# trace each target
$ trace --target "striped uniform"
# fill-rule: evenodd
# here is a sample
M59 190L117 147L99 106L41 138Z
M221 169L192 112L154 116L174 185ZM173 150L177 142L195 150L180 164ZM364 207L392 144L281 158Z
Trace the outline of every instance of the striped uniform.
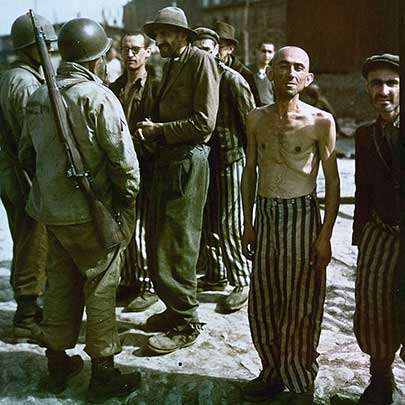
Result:
M141 181L140 190L136 198L135 227L133 237L125 250L121 254L121 277L120 286L139 286L141 294L146 291L151 292L153 287L147 271L147 266L145 234L145 225L148 212L148 200L144 182Z
M231 164L218 169L211 164L210 179L210 184L207 202L205 208L199 267L203 267L208 281L215 283L227 279L232 286L248 286L251 269L250 262L242 255L241 241L243 218L242 206L240 189L241 179L244 163L244 158Z
M257 197L255 230L256 228L257 242L251 281L248 312L252 338L262 362L264 380L270 383L282 380L291 392L306 392L312 390L318 369L317 359L318 355L316 351L320 335L325 293L326 272L316 273L309 265L311 247L319 232L320 226L320 213L316 197L311 194L296 198L286 199Z
M375 215L374 219L365 225L360 242L357 266L356 289L356 307L354 319L354 331L361 350L376 359L388 359L393 361L395 354L401 344L400 332L398 292L399 280L399 256L400 248L399 227L392 227L381 222Z

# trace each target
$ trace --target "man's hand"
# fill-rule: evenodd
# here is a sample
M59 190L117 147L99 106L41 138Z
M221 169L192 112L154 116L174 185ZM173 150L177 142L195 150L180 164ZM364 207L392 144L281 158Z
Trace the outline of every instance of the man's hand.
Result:
M242 252L245 257L250 260L253 260L255 254L256 248L256 234L254 228L251 226L245 226L243 232L241 241L242 243Z
M141 122L137 124L137 130L135 136L139 137L141 140L152 141L156 140L158 138L162 135L162 125L158 123L153 122L147 118L145 119L147 120Z
M320 271L324 270L331 260L332 255L331 250L331 246L330 239L322 238L318 238L314 243L312 247L310 261L310 265L316 270Z

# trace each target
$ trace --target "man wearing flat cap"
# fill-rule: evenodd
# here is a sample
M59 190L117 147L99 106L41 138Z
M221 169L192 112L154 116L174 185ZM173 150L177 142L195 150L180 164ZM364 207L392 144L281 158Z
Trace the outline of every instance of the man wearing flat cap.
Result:
M221 312L229 313L240 309L247 304L248 296L248 286L251 269L250 263L241 253L242 207L240 189L242 172L245 158L244 145L246 145L246 116L255 106L254 99L247 82L240 74L217 59L223 71L220 84L219 97L219 108L214 132L209 144L211 148L209 157L210 169L210 185L205 213L199 265L203 266L205 275L199 279L198 286L199 290L223 290L228 282L234 287L232 291L219 305ZM215 31L204 27L194 29L198 35L193 45L217 57L219 37Z
M400 79L399 72L399 56L389 54L382 54L368 57L363 65L362 73L366 81L366 88L372 104L378 116L374 123L358 128L355 135L356 155L355 181L356 187L353 232L353 244L358 246L356 289L356 307L354 319L354 331L361 350L370 356L370 383L360 398L359 404L376 404L383 405L392 403L395 384L391 367L396 353L400 347L401 341L399 310L399 262L400 244L399 231L400 209L399 116Z
M248 83L255 100L256 105L261 105L260 96L256 84L253 72L249 69L233 54L235 49L239 42L235 37L235 28L230 24L220 21L216 21L214 29L217 34L218 34L220 39L219 44L219 58L228 66L240 73Z
M169 59L163 70L162 79L151 118L138 124L138 136L146 142L153 142L157 145L152 179L147 234L147 246L148 266L157 293L166 306L166 310L149 318L146 323L147 330L164 332L150 338L148 344L150 351L163 354L194 344L201 328L197 313L198 303L196 296L197 283L196 270L202 228L203 212L208 190L209 176L208 158L209 148L206 144L214 130L218 107L220 73L215 60L212 56L190 45L197 35L189 28L184 11L176 7L166 7L158 12L155 20L144 25L144 32L155 40L162 57Z

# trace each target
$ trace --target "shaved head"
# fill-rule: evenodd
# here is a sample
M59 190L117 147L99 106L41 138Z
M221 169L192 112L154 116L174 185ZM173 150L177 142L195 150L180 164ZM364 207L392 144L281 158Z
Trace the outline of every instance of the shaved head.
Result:
M301 63L309 70L310 65L310 61L309 56L306 51L301 48L294 46L288 46L281 48L275 52L272 63L274 64L280 61L288 59L293 59L296 61Z
M290 99L298 94L313 81L314 75L308 71L310 63L308 54L301 48L293 46L287 46L278 50L275 54L267 72L269 79L273 81L275 88L276 96L281 99Z

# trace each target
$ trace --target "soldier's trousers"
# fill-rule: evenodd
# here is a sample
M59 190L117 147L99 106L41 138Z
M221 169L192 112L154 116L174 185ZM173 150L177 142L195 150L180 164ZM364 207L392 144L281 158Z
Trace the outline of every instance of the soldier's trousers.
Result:
M151 184L145 185L141 178L141 183L139 192L136 198L135 225L134 233L126 249L121 254L121 278L120 285L125 286L133 286L139 288L140 292L151 291L152 287L147 265L146 248L145 232L149 203L148 194L150 191L146 187L150 188Z
M356 286L355 290L356 300L356 307L354 319L354 330L359 345L362 351L368 354L377 361L393 361L395 354L401 343L400 318L399 285L400 268L399 264L400 242L399 231L378 221L371 221L365 225L358 251Z
M49 348L56 350L63 350L72 348L76 345L79 335L84 306L87 314L86 327L86 340L85 351L93 358L103 357L113 355L121 351L121 347L116 324L115 308L116 290L119 280L119 261L120 247L108 251L101 246L96 236L96 230L92 222L77 225L55 226L48 226L49 251L48 264L48 287L45 293L43 328L50 343Z
M287 199L265 198L258 195L256 210L256 222L255 226L257 238L256 250L251 280L248 310L249 320L253 342L262 362L263 378L270 383L282 380L291 392L305 392L311 390L318 370L317 357L317 347L320 335L325 293L325 272L316 272L309 264L311 247L317 236L320 225L320 217L318 205L314 196L308 195L297 198Z
M14 168L2 169L0 176L0 187L1 199L7 213L8 222L13 242L13 255L11 267L11 284L16 297L29 295L33 296L37 296L43 293L45 284L47 253L47 239L45 226L31 218L25 211L25 206L29 189L22 189L19 184Z
M162 146L157 153L150 200L147 243L148 262L154 287L158 295L167 307L168 313L173 319L173 326L187 324L191 322L198 322L196 290L196 267L199 251L201 236L204 205L207 197L209 177L208 155L209 149L206 145L191 146L186 144L176 146Z
M242 255L241 241L243 220L242 203L240 189L244 161L242 159L220 169L211 166L210 175L210 183L207 202L205 207L199 266L203 268L208 281L213 283L227 279L232 286L248 286L251 270L250 262Z

